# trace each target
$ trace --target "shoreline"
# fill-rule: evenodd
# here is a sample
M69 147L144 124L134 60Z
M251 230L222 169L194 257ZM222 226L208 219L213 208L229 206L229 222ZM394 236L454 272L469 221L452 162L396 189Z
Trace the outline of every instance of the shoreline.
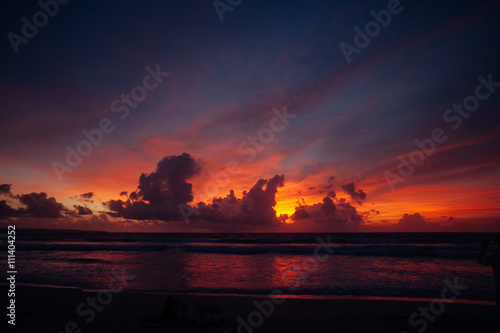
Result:
M69 288L30 286L19 284L16 289L16 326L10 326L8 332L32 331L41 332L66 333L65 327L71 322L83 332L131 333L184 332L237 332L242 320L247 322L261 315L255 303L262 305L269 310L271 300L267 297L234 296L222 295L178 295L125 291L111 295L112 299L98 311L89 323L85 322L89 317L77 312L77 308L86 302L90 298L96 298L99 293L76 288ZM429 301L419 301L360 299L322 299L283 298L275 299L270 316L263 316L262 324L252 329L254 333L279 332L291 333L308 331L321 332L370 332L399 333L403 331L416 332L417 330L409 324L409 317L421 307L429 307ZM499 322L495 306L483 304L455 303L446 304L443 312L434 322L430 322L426 332L498 332ZM222 326L205 328L168 323L160 317L166 301L173 298L182 302L218 307L226 320ZM243 328L240 332L248 333L251 331Z
M370 301L391 301L414 302L431 302L438 298L414 297L380 296L360 295L322 295L300 294L283 294L281 295L276 295L276 298L315 300L347 300ZM139 294L189 296L225 297L242 297L257 298L261 299L270 298L270 294L232 293L189 292L156 291L154 290L127 290L126 293ZM97 293L102 289L90 289L72 286L62 286L41 284L29 283L17 283L16 286L55 289L72 289L90 293ZM441 300L445 303L449 304L454 303L476 305L496 306L496 302L493 300L457 299L455 300ZM7 283L1 282L0 286L8 286Z

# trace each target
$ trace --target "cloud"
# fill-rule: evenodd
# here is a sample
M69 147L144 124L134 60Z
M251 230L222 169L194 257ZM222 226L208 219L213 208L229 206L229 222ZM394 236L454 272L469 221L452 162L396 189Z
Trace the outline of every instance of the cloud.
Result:
M466 223L462 222L461 222L452 217L450 217L448 221L451 222L451 226L454 228L461 229L468 229L472 226Z
M83 193L77 196L75 195L68 198L75 200L82 202L87 202L91 203L95 202L91 199L95 196L95 193L93 192L86 192L88 193Z
M246 221L264 225L273 224L276 222L276 212L274 208L276 204L275 196L277 192L277 188L284 186L284 175L276 175L268 181L261 178L242 199L241 211ZM265 191L263 188L264 184L266 186Z
M241 219L241 211L242 199L235 196L234 190L230 190L229 194L224 198L216 198L212 199L212 203L208 205L200 201L196 206L199 212L199 216L194 216L194 220L198 222L207 221L226 225L237 224L235 223Z
M95 193L93 192L88 192L80 195L80 199L85 202L89 202L92 203L95 202L91 199L94 197Z
M327 186L326 184L324 187L325 190L329 190L333 188L335 178L332 175L328 180Z
M343 190L349 195L350 195L352 199L356 200L357 202L361 204L361 201L366 200L367 197L365 192L362 190L356 190L355 184L354 183L350 183L345 185L340 185Z
M185 182L200 172L202 167L190 154L184 153L181 155L167 156L158 162L156 170L148 174L143 173L139 178L139 185L136 191L132 192L126 201L120 200L110 200L104 204L112 211L111 216L138 220L155 219L164 221L177 220L182 220L182 216L178 207L181 204L187 204L193 200L192 191L192 184Z
M78 215L92 215L93 213L93 211L89 208L84 206L78 205L74 205L73 207L77 209Z
M21 213L26 213L31 214L35 217L58 218L63 217L62 212L65 208L62 204L57 202L54 197L48 197L46 193L42 192L38 193L33 192L29 194L16 195L21 203L27 206L27 208L21 208L16 212Z
M11 195L11 190L12 184L1 184L0 187L0 195Z
M244 226L269 226L274 227L281 226L282 224L276 214L275 208L276 202L275 196L278 188L284 186L285 179L284 175L276 175L269 180L263 179L259 179L253 187L247 192L243 192L243 198L236 198L233 190L224 198L214 198L211 204L199 203L197 207L200 213L195 220L207 221L222 224L231 228L236 228Z
M128 195L128 191L122 191L122 193L121 191L119 195L122 196L127 196Z
M6 219L8 217L15 216L16 212L16 210L10 207L6 202L6 200L1 200L0 203L0 220Z
M86 192L88 193L84 193L80 195L82 198L86 199L90 199L94 196L94 192Z
M329 195L323 198L322 202L311 205L305 205L303 199L298 201L298 205L295 209L295 211L291 218L291 219L300 224L311 223L330 225L344 226L348 225L355 226L364 224L364 218L357 212L356 208L351 205L343 199L334 201Z
M410 215L406 213L402 216L404 217L398 221L398 226L406 228L415 229L422 228L426 227L427 223L423 217L420 213L416 213Z
M17 200L26 207L15 209L8 205L6 200L0 201L0 220L6 219L8 217L30 216L44 218L58 218L63 217L63 213L66 209L62 204L57 202L55 198L49 197L45 192L16 195L12 195L11 190L12 184L2 184L0 187L0 194L9 195L13 200Z

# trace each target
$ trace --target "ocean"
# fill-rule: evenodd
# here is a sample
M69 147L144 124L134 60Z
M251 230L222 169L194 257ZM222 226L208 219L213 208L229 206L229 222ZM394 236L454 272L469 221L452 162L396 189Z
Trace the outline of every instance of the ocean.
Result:
M242 295L265 296L278 289L282 294L297 298L340 297L413 298L439 298L447 280L453 282L456 278L459 284L468 287L460 294L458 302L494 301L494 283L491 267L479 265L476 260L481 240L494 240L494 234L476 233L373 233L287 234L217 234L119 233L39 230L16 230L16 247L17 283L57 286L68 286L92 290L106 289L114 274L124 272L134 278L128 282L127 291L194 294ZM315 257L315 250L319 247L318 237L333 244L328 252L324 247Z

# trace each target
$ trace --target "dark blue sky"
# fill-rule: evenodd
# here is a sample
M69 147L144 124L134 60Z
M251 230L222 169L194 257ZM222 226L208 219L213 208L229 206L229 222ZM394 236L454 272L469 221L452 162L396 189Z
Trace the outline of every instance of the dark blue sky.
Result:
M449 217L468 219L499 219L499 127L500 87L481 102L476 110L454 130L455 121L442 119L448 109L475 93L479 76L500 83L500 43L500 4L496 1L400 1L398 14L391 15L391 21L347 62L339 45L343 42L355 46L355 26L365 31L365 25L374 20L371 11L386 10L390 1L246 1L224 13L222 22L211 1L69 1L25 44L20 44L16 54L7 34L12 33L22 36L23 16L33 23L33 15L42 10L35 0L1 4L3 40L1 56L0 163L0 183L13 184L13 193L46 192L67 207L73 206L72 196L91 191L97 193L96 205L118 197L119 192L135 190L141 173L151 173L162 157L189 153L204 166L192 179L194 202L211 200L212 196L224 196L233 188L239 198L261 178L269 179L278 174L285 174L285 185L276 192L276 213L292 215L299 197L309 206L321 203L326 193L320 190L332 175L337 181L338 200L348 200L361 211L379 210L378 216L366 215L365 224L377 225L398 220L405 213L420 213L433 221L447 223ZM268 126L275 108L281 110L285 106L290 114L296 115L250 162L242 151L246 140ZM157 67L168 73L122 121L112 109L112 102L143 84L145 75ZM67 165L67 145L76 150L85 130L93 130L107 117L114 127L75 168ZM448 137L406 178L398 169L401 156L408 159L417 146L414 141L429 138L437 127ZM210 173L221 170L233 159L243 168L220 187L209 189ZM365 206L360 205L347 193L342 197L340 184L354 183L369 195ZM54 162L65 165L72 172L55 171ZM387 175L402 177L391 185ZM90 205L94 211L106 209ZM15 198L7 200L15 207Z

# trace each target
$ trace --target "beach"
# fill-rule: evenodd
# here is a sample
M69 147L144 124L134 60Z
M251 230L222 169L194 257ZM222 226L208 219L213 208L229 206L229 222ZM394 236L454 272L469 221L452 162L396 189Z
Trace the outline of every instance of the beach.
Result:
M152 332L230 332L243 333L266 332L419 332L498 332L497 314L493 296L494 285L491 268L476 263L478 241L489 234L211 234L148 234L61 232L57 234L24 231L17 247L23 258L16 262L15 294L8 297L15 300L15 327L10 325L8 332L45 332L60 333L109 332L113 333Z
M95 298L98 291L85 291L78 288L18 285L16 293L16 327L10 325L8 332L94 332L119 333L146 332L150 333L163 332L331 332L417 332L418 326L412 327L408 321L409 316L420 308L429 306L429 300L413 301L353 298L335 299L276 299L283 304L274 304L274 310L268 317L262 316L263 320L262 324L249 330L242 327L238 317L248 322L249 315L257 310L254 301L261 303L270 298L260 297L186 295L174 295L176 299L198 304L217 305L224 315L226 321L219 326L205 328L181 324L174 321L167 323L160 320L163 307L169 295L126 291L115 294L110 302L88 323L84 322L85 317L77 314L76 308L89 297ZM478 302L478 304L457 302L445 304L444 310L433 322L429 322L424 332L498 332L497 312L492 302ZM69 330L64 330L69 324Z
M2 24L5 37L0 79L0 253L2 258L0 283L1 333L156 333L160 332L273 333L371 332L396 333L500 333L500 43L500 1L422 1L404 0L356 1L246 1L240 0L132 1L4 0Z

